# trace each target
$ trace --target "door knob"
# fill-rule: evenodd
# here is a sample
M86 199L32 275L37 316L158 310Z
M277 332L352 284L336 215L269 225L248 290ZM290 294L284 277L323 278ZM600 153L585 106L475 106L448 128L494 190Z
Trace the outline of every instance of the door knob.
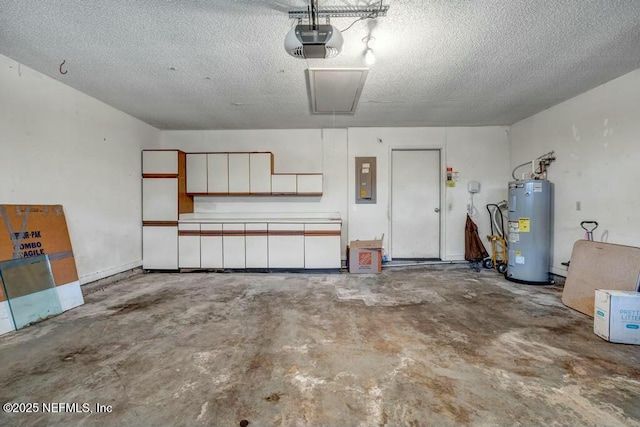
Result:
M435 208L434 211L435 212L437 213L440 212L440 208Z

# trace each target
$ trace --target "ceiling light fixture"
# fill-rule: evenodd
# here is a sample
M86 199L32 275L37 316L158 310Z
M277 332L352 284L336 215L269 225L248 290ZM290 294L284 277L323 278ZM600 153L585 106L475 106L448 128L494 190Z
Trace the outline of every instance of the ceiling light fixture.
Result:
M366 44L366 48L364 56L364 61L367 66L370 66L374 64L376 59L372 49L371 46L374 44L375 38L371 36L367 36L362 39L362 41Z
M369 48L368 48L365 54L365 64L368 66L370 66L374 64L375 62L375 57L372 50Z

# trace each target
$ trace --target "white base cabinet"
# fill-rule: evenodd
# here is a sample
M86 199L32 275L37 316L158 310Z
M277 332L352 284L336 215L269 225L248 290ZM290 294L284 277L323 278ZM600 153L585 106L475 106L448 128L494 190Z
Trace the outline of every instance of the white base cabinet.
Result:
M223 224L223 264L225 269L242 269L246 268L245 255L245 224Z
M203 269L220 270L226 269L233 270L251 269L262 270L286 269L297 270L308 269L341 270L341 222L335 219L306 221L302 219L276 219L272 222L268 219L244 219L240 220L223 218L219 221L208 219L181 219L174 227L170 222L159 222L143 225L143 268L151 270Z
M201 224L201 234L200 238L201 244L201 268L214 269L223 269L222 228L222 224Z
M340 224L305 224L304 251L304 264L306 269L327 269L340 268L341 264L341 238L340 233L341 228Z
M246 268L265 269L269 267L268 258L268 248L267 225L266 223L245 223L246 235L245 239L246 249Z
M178 268L191 269L199 269L201 266L200 224L179 224L178 229L179 257Z
M178 226L143 226L143 269L174 270L178 269Z
M282 223L268 224L269 268L305 268L304 261L304 224Z

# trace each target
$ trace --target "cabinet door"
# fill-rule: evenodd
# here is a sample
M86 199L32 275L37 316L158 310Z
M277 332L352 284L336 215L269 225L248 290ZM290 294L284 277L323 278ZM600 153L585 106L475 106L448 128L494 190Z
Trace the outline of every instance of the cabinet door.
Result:
M201 268L219 269L223 269L222 231L222 224L207 224L203 223L201 226Z
M296 174L278 174L271 176L272 188L272 194L296 194L297 190Z
M143 178L143 221L178 221L178 178Z
M245 261L245 224L223 224L223 262L224 268L237 269L244 269L246 264Z
M253 194L271 194L271 189L272 157L271 153L250 153L250 192Z
M246 235L246 268L268 268L268 248L267 225L266 223L249 223L245 225Z
M178 270L178 226L143 226L143 269Z
M224 153L220 154L207 154L208 190L209 193L218 193L227 194L229 191L229 182L228 155Z
M298 194L322 194L323 188L323 174L301 174L297 176L297 190Z
M341 224L305 224L305 268L310 269L341 269Z
M249 179L249 153L231 153L229 156L229 193L241 193L246 194L250 192Z
M304 268L304 224L290 223L284 223L268 224L269 265L269 268Z
M179 259L179 268L200 268L200 224L179 224L178 227Z
M207 154L186 154L186 183L187 193L207 193Z
M142 153L142 174L178 174L178 152L174 150L163 151L149 150L144 150Z

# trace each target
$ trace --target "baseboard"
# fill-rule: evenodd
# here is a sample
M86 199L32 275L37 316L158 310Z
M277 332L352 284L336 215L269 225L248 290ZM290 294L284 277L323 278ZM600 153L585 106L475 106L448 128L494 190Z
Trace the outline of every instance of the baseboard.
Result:
M558 267L552 266L551 269L551 273L555 275L566 277L568 273L568 269L565 267Z
M142 265L142 260L137 261L122 265L98 272L89 274L84 276L80 278L80 284L83 285L91 283L130 270L141 267Z
M443 256L441 259L443 260L441 261L453 261L451 262L460 261L465 261L464 254L460 254L458 255L454 254L454 255Z

